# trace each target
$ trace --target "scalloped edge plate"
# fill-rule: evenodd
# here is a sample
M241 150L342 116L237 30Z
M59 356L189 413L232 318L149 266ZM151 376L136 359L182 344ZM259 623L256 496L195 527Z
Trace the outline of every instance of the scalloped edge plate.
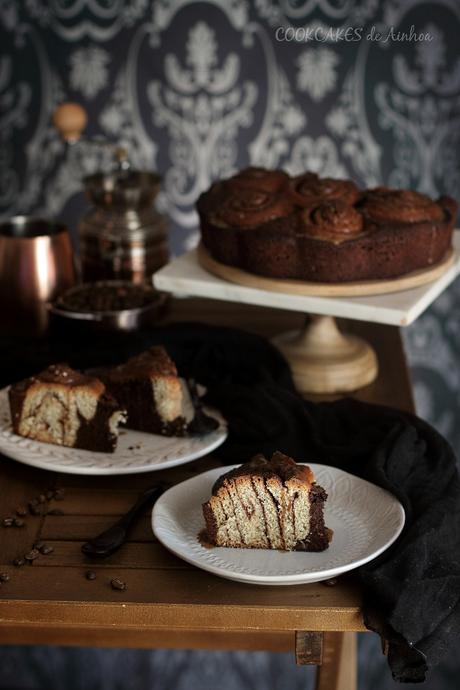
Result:
M265 549L206 548L198 541L198 535L204 526L201 506L210 496L214 481L232 467L218 468L203 473L174 486L164 493L156 503L152 512L152 526L154 534L165 547L188 563L222 577L237 581L265 585L290 585L316 582L340 575L370 561L385 551L399 536L404 526L405 516L403 507L392 494L373 484L334 467L309 463L319 484L325 488L328 494L325 510L325 523L335 532L328 550L320 553L288 552Z
M169 437L145 433L122 428L115 453L103 453L65 447L32 440L13 434L7 393L8 387L0 390L0 452L6 456L27 465L56 472L84 475L116 475L142 473L164 469L187 463L210 453L222 444L227 438L226 424L221 415L215 410L207 411L219 420L220 424L218 429L206 435L193 437Z

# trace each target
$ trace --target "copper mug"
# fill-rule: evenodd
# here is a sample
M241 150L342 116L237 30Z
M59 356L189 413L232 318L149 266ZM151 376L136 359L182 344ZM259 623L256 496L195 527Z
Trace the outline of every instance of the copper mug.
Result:
M15 216L0 224L0 330L7 335L21 335L34 336L41 335L46 331L48 323L48 312L47 303L55 299L61 292L75 284L77 273L71 238L67 228L62 224L40 218L25 216Z

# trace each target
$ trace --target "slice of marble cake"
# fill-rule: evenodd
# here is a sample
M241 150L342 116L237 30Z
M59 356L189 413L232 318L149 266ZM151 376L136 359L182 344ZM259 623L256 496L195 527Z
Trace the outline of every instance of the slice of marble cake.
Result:
M110 392L127 412L127 427L139 431L170 436L181 436L186 433L187 423L184 414L186 391L179 377L175 364L163 346L154 346L116 367L98 372Z
M31 377L11 386L9 390L9 399L13 429L16 434L38 441L64 446L103 452L113 452L117 446L119 424L126 420L126 414L117 402L107 391L103 382L95 377L83 375L63 363L51 366L36 376Z
M312 470L306 465L297 464L293 459L277 451L269 461L262 455L258 455L248 462L228 472L218 479L213 488L211 498L202 505L208 539L213 545L240 548L261 548L287 550L322 551L328 547L332 533L324 524L323 510L327 495L324 489L316 484Z

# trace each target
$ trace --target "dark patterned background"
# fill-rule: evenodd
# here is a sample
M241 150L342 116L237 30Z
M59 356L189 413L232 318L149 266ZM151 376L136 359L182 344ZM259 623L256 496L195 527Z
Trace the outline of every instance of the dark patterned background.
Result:
M158 203L171 217L171 243L175 253L196 243L195 198L213 180L247 164L282 166L292 172L308 169L332 176L350 176L366 186L382 183L411 187L435 196L445 192L460 198L459 142L460 138L460 0L252 0L209 0L203 3L186 0L0 0L0 215L6 217L17 212L37 212L60 217L74 229L84 207L80 178L100 165L99 151L88 145L67 150L51 126L51 113L62 100L79 100L91 114L87 134L104 136L127 145L135 165L161 171L165 188ZM150 652L4 648L0 653L0 689L109 688L157 688L176 690L193 687L258 688L307 687L312 675L296 667L287 655L172 652ZM458 423L460 384L460 291L458 285L451 287L419 321L404 332L413 373L418 409L458 446L460 438ZM361 687L383 690L393 686L374 636L366 635L360 651ZM321 39L329 28L363 27L362 41L276 41L276 29L316 28ZM373 26L387 37L389 28L407 32L411 28L432 38L424 41L366 40ZM449 659L425 688L458 688L455 659Z

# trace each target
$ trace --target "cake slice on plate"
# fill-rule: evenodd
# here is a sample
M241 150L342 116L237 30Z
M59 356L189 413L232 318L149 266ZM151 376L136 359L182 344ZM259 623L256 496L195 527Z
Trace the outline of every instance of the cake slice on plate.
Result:
M31 377L11 386L9 393L9 399L13 429L15 433L30 439L58 445L102 452L114 452L118 438L118 426L125 418L125 413L113 397L107 393L105 385L96 377L83 375L64 364L57 364L50 367L36 376Z
M163 346L154 346L115 368L99 373L110 392L127 412L127 427L135 430L170 436L180 436L185 434L187 425L183 411L185 391L174 363Z
M279 452L275 452L269 461L262 455L257 455L250 461L220 477L214 485L211 498L203 505L208 541L217 546L244 548L261 548L285 550L322 551L328 547L332 533L324 524L323 510L327 495L324 489L315 483L313 472L308 466L298 464L291 458Z

